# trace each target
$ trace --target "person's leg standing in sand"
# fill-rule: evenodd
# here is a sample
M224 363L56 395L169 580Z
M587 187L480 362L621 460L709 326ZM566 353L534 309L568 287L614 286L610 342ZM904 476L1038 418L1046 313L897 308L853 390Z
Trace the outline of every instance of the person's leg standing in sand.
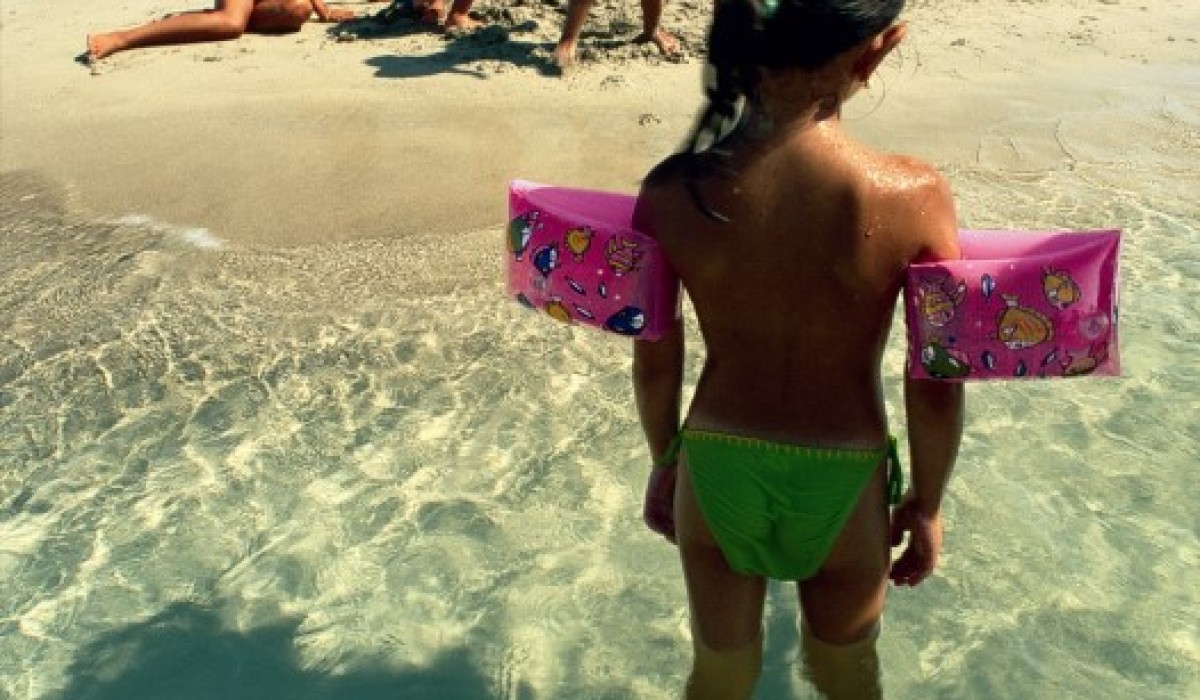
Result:
M553 62L561 70L566 71L576 66L578 45L581 34L594 0L569 0L562 33L553 53ZM633 39L634 43L652 42L666 57L676 57L680 51L678 39L660 26L665 0L642 0L643 27L641 33Z

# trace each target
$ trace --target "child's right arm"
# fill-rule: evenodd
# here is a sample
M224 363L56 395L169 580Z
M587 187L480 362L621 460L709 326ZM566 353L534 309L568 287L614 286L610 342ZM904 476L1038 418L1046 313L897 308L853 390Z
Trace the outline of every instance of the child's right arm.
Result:
M899 546L905 532L909 534L908 545L898 560L893 564L890 577L896 585L916 585L929 575L937 565L942 541L941 504L961 443L965 400L962 383L905 378L905 400L910 448L911 486L892 516L892 546Z
M891 568L891 580L898 585L916 585L929 575L937 565L942 543L941 507L944 495L960 446L964 419L965 390L961 383L914 379L906 374L904 386L907 430L910 444L911 486L892 516L892 546L899 546L906 532L909 536L908 546ZM945 179L930 170L930 177L913 201L923 216L919 217L919 257L926 259L956 259L960 257L956 220L952 196Z

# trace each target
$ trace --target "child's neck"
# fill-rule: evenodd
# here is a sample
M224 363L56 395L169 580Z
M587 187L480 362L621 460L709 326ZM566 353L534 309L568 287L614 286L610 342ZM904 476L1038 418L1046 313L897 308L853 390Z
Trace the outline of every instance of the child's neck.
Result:
M841 101L832 98L801 103L759 105L751 108L744 131L747 138L761 140L780 135L823 138L840 131Z

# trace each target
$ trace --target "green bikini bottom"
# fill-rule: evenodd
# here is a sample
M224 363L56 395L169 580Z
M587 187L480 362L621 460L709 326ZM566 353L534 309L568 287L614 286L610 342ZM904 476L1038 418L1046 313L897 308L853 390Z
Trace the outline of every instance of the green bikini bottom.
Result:
M873 450L828 449L767 441L685 428L678 439L686 453L688 470L699 508L730 566L736 571L782 580L803 580L815 574L824 562L876 468L886 456L888 460L888 502L894 506L899 500L903 482L894 437L885 448Z

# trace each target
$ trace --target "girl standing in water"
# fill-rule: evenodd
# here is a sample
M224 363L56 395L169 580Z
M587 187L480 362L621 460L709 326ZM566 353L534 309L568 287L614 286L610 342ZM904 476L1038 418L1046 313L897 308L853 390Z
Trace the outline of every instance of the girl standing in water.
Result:
M763 612L767 578L798 582L802 636L809 679L830 698L881 696L875 645L889 577L896 585L916 585L935 568L941 544L940 507L961 439L964 395L960 384L904 379L912 484L904 495L881 387L881 360L907 265L914 260L959 258L954 207L946 182L932 167L912 158L876 152L851 138L840 122L841 109L905 36L901 0L725 0L718 5L710 36L710 99L687 152L668 158L649 174L640 193L634 225L658 239L694 305L707 356L685 421L680 422L684 348L682 323L663 341L635 343L634 382L639 416L656 462L646 493L646 521L679 545L691 610L694 661L687 685L687 698L749 698L761 669ZM889 551L907 533L908 545L894 564Z

